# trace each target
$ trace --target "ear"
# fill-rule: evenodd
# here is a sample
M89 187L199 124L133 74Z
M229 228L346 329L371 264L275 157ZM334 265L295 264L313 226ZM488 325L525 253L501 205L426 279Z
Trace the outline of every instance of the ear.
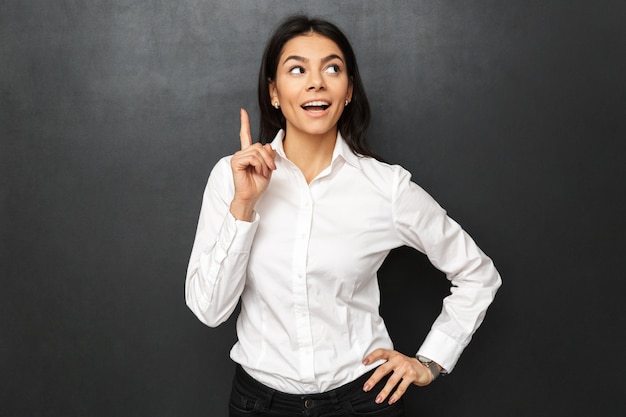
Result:
M351 102L352 100L353 90L353 86L352 77L349 78L349 83L348 87L347 94L346 98Z
M275 81L272 81L272 80L268 78L268 90L269 94L270 102L272 102L276 99L278 99L278 94Z

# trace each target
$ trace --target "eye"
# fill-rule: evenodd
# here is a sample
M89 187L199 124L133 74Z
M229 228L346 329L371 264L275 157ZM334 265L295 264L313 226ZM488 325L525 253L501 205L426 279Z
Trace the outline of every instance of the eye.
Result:
M290 74L303 74L304 72L304 68L300 66L296 66L292 68L289 71Z
M325 70L326 73L333 74L337 74L339 73L341 69L339 65L337 64L330 64Z

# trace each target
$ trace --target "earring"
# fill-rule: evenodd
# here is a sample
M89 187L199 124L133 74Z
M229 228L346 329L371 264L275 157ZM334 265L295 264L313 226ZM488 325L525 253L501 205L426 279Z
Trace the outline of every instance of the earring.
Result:
M348 106L349 102L349 101L347 98L345 101L345 106Z
M276 109L279 109L280 108L279 103L280 102L276 101L273 103L273 107Z

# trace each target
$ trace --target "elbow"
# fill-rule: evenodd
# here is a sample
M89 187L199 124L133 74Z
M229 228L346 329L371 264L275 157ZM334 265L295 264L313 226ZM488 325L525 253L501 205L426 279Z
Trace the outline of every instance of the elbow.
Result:
M224 322L228 317L218 313L213 302L201 291L197 291L192 284L192 281L188 279L185 288L185 301L187 306L192 312L201 322L209 327L215 328Z
M216 327L227 321L237 307L240 295L243 288L243 284L236 285L234 289L228 286L224 286L209 284L202 280L195 274L190 274L186 280L185 289L185 298L187 306L202 323L210 327Z
M227 320L227 318L209 318L206 316L197 316L200 320L202 323L211 328L216 328Z
M209 305L205 306L197 300L192 297L186 296L186 305L200 321L207 326L213 328L217 327L223 323L228 319L228 315L221 314L217 314Z
M493 294L495 297L496 292L501 288L502 284L502 280L501 276L495 267L495 266L492 261L493 275L494 275L492 288L493 286Z
M217 303L216 300L222 298L211 295L206 292L196 288L188 281L186 286L185 295L186 305L201 322L209 327L215 328L227 321L237 306L237 301L232 301L225 303Z
M502 280L500 274L493 263L490 258L489 261L486 265L486 268L483 273L484 279L482 286L485 290L488 290L491 296L492 300L502 285Z
M200 314L195 313L199 320L209 327L213 328L217 327L226 321L231 316L225 313L219 314L210 309Z

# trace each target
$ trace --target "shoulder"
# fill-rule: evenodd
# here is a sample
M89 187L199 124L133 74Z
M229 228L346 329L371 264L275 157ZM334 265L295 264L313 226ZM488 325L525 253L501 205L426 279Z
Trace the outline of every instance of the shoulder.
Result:
M219 159L215 165L213 167L210 174L211 177L219 175L223 175L226 173L230 173L231 171L230 164L232 157L232 155L228 155L223 157Z
M443 210L434 198L424 189L414 181L411 172L400 165L385 163L370 157L360 157L359 160L362 170L368 181L375 185L379 190L384 190L395 206L401 209L414 210L417 208L439 211Z
M222 192L233 189L234 187L230 162L232 158L232 155L221 157L211 170L206 186L206 192L212 191L215 192Z
M232 155L222 157L214 164L209 173L208 181L210 182L223 177L231 171L230 164L231 159Z
M401 184L411 180L411 173L400 165L383 162L371 157L360 156L358 159L360 168L364 176L381 187L387 188L390 187L395 188Z

